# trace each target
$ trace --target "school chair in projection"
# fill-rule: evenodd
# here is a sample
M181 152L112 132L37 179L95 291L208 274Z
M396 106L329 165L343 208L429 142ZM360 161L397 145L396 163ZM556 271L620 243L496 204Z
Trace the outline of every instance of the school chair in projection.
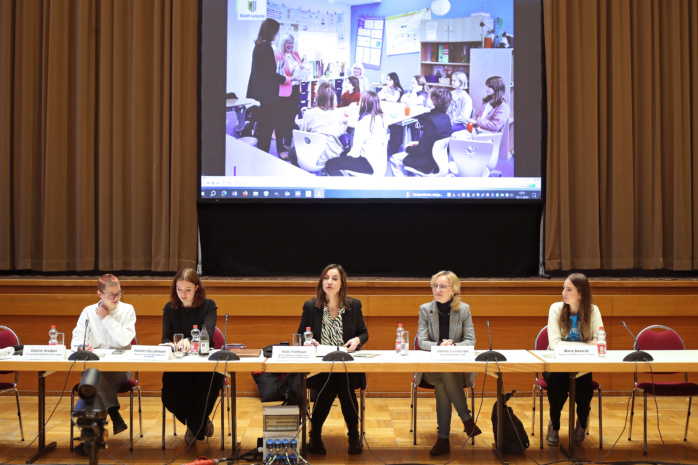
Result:
M494 147L494 143L487 141L483 141L467 140L451 138L449 146L451 156L456 168L451 170L459 177L488 177L490 172L487 165L493 153Z

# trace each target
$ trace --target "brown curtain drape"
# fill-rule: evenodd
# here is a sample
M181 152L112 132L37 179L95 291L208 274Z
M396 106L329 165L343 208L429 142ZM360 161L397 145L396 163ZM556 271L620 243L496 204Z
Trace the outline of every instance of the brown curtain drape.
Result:
M698 4L693 0L544 0L544 16L548 109L548 150L545 234L545 267L550 270L591 269L652 269L689 270L698 268L698 110Z
M0 269L45 271L88 270L135 270L168 271L195 265L197 245L197 42L198 0L4 0L0 2Z

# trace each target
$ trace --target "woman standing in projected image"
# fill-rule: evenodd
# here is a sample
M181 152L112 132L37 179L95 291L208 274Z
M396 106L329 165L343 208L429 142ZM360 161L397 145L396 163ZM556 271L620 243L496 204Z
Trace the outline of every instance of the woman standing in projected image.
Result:
M186 425L185 444L190 445L213 435L214 427L209 417L215 405L225 377L218 373L192 372L164 372L162 378L162 403L181 422ZM217 307L214 301L206 298L206 292L198 274L191 268L179 270L172 282L170 292L170 300L165 306L163 312L163 329L161 343L174 347L173 335L179 333L185 335L180 345L185 352L189 351L191 343L191 331L195 324L202 332L205 327L212 342L215 331L217 315Z
M596 344L599 328L604 325L598 307L592 304L592 296L589 282L586 276L580 273L573 273L564 281L562 295L564 301L550 305L548 321L548 349L553 350L557 345L587 343ZM550 419L545 442L551 446L559 446L559 433L561 412L568 398L569 382L569 373L557 373L545 372L544 377L547 384L547 394L550 410ZM577 419L574 434L575 444L580 445L584 440L593 392L592 372L576 378L575 395Z
M258 128L256 134L258 141L257 147L261 150L268 152L270 151L272 133L278 128L280 111L280 84L290 84L300 79L295 76L284 76L277 73L275 55L271 45L279 30L280 26L278 22L268 17L261 25L253 52L252 63L247 93L247 97L258 100L260 104L258 115Z
M303 334L308 326L313 333L313 345L345 346L350 353L357 350L367 342L369 335L363 318L361 301L347 296L347 278L344 270L340 264L332 264L325 267L318 282L315 297L304 304L300 325L297 332ZM354 373L347 375L342 369L341 373L322 373L308 378L308 387L318 393L311 417L312 428L309 437L308 449L314 454L325 455L326 451L322 438L322 428L334 401L338 396L343 416L348 430L348 454L361 454L362 448L359 426L358 405L354 389L361 386L365 388L365 373Z

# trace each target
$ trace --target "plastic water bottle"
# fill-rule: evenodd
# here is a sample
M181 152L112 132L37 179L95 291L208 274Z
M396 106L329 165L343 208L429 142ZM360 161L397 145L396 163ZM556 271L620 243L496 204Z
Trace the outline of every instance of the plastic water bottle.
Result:
M606 337L606 333L603 326L601 326L598 333L597 344L598 356L604 358L606 357L607 347Z
M312 342L313 334L310 327L306 327L306 329L304 333L304 346L309 346L313 345Z
M396 353L401 353L404 341L404 331L402 323L399 323L396 332L396 336L395 347Z
M55 325L52 325L50 331L48 332L49 336L49 340L48 345L58 345L58 341L57 336L58 332L56 329Z
M209 335L205 326L204 326L202 331L201 333L200 342L200 346L199 355L205 356L209 355L209 350L210 346L209 341Z
M190 350L190 354L197 354L199 353L200 345L200 330L198 329L198 325L194 325L192 330L191 333L192 338L191 341Z

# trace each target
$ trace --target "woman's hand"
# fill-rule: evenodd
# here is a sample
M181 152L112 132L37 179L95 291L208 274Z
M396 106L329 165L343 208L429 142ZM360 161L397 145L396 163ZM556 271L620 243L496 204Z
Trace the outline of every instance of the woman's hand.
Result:
M405 144L405 147L415 146L419 144L419 141L413 141L409 142L406 146Z
M356 350L356 348L360 345L360 341L359 337L355 337L351 339L343 346L348 348L348 352L352 352Z
M454 345L453 340L447 339L443 339L440 345L441 346L452 346Z

